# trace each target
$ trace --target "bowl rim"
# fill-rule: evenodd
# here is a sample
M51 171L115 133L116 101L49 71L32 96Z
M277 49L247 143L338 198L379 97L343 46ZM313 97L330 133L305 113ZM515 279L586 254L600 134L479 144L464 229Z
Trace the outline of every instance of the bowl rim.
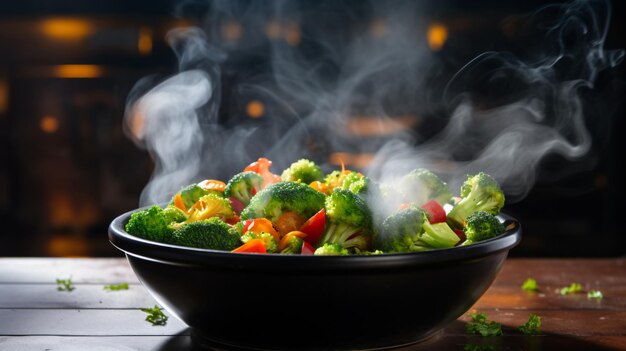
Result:
M115 218L110 224L108 230L108 237L111 244L128 256L165 263L179 265L204 266L227 266L234 268L261 270L280 267L281 270L310 270L339 271L359 269L394 268L410 265L426 266L444 264L466 260L476 259L512 249L521 241L522 226L516 218L502 212L497 216L505 222L506 231L497 237L466 246L431 250L419 252L397 253L389 253L370 255L324 256L304 255L237 253L226 251L188 247L157 242L134 236L125 231L124 226L131 214L152 207L144 206L124 213Z

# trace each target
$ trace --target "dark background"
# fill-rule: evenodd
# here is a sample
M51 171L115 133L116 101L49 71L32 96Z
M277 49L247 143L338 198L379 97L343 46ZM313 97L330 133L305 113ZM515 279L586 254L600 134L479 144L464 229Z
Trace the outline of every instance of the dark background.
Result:
M178 60L163 38L169 29L197 24L209 6L202 2L193 2L181 12L179 3L168 1L110 1L94 2L61 0L0 2L0 215L1 231L0 256L120 256L107 240L107 226L114 217L138 206L140 193L150 178L153 164L149 154L136 146L123 132L123 117L128 95L135 83L147 76L165 77L176 72ZM616 256L625 254L626 234L621 227L624 192L624 63L601 73L593 89L584 93L601 105L602 119L588 118L587 123L594 140L590 154L584 160L568 161L550 155L542 161L537 182L527 197L520 202L506 205L506 211L520 219L524 227L524 240L510 254L516 256ZM437 66L440 79L450 77L471 58L487 50L507 50L506 38L512 27L507 18L524 15L546 4L540 1L445 1L429 9L434 22L442 23L450 29ZM250 33L264 33L232 20L219 33L231 55L222 65L222 92L220 110L220 124L264 123L265 114L255 115L254 108L259 101L266 111L272 108L260 98L240 95L236 87L243 71L250 75L268 59L263 47L248 48L246 41ZM624 2L615 2L605 47L609 49L624 48ZM376 32L375 18L361 1L335 3L356 9L357 17L347 18L339 30L368 25ZM315 17L304 18L279 38L315 57L300 39L309 26L316 25ZM413 126L423 135L436 132L441 125L434 124ZM367 158L354 155L346 158L351 168L359 169ZM554 178L555 171L565 168L577 169ZM327 155L331 163L337 161L330 149ZM412 114L410 105L401 114ZM310 14L319 9L312 6Z

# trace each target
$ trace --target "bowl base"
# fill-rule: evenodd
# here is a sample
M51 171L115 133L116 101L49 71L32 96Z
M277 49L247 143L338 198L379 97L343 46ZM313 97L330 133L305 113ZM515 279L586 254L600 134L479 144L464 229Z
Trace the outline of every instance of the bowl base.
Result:
M280 348L268 348L237 345L232 343L215 340L192 328L191 331L191 335L194 346L198 347L205 350L218 351L270 351L285 350ZM439 330L415 341L396 345L390 345L378 347L352 348L346 349L352 351L374 351L387 350L411 346L417 347L416 351L422 348L426 351L432 344L438 340L443 331ZM325 350L339 350L335 348L307 348L306 344L303 347L299 347L300 350L316 350L320 351Z

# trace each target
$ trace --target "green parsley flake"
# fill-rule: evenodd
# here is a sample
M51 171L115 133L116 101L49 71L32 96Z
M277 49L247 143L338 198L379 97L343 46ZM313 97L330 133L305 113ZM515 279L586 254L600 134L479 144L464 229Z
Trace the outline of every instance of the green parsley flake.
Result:
M165 325L168 318L162 311L162 309L156 305L152 308L141 308L141 312L142 311L149 314L148 315L145 320L149 322L154 326L159 325Z
M560 294L563 295L578 293L582 292L582 285L578 283L573 283L568 287L564 287L560 289Z
M532 313L529 317L528 321L524 324L518 327L517 330L518 330L525 334L529 335L540 334L541 319L542 318Z
M538 285L535 279L531 278L529 278L522 284L521 288L524 290L529 291L537 291L538 289Z
M113 291L128 290L129 288L129 287L128 283L120 283L122 284L112 285L105 285L103 288L103 290L109 291Z
M475 314L469 314L473 321L466 323L466 332L470 334L479 334L482 336L497 336L502 335L502 329L501 324L494 321L488 321L486 313L477 313Z
M60 279L56 278L57 290L60 291L65 291L70 292L75 289L75 288L72 282L71 278L65 279Z
M597 290L592 290L587 293L587 294L588 299L602 299L603 297L603 295L601 291Z

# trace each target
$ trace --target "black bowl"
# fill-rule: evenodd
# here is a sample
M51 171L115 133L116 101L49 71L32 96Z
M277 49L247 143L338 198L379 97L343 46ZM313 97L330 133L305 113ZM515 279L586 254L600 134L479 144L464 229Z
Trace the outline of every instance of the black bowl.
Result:
M489 287L502 267L508 253L521 240L521 227L517 221L506 215L501 216L507 226L507 231L496 238L468 246L414 253L350 256L259 255L190 248L153 242L130 235L123 230L132 211L116 218L109 227L109 239L114 246L124 252L137 277L163 308L191 327L195 333L208 343L247 349L268 350L321 349L379 349L411 344L429 337L468 311Z

